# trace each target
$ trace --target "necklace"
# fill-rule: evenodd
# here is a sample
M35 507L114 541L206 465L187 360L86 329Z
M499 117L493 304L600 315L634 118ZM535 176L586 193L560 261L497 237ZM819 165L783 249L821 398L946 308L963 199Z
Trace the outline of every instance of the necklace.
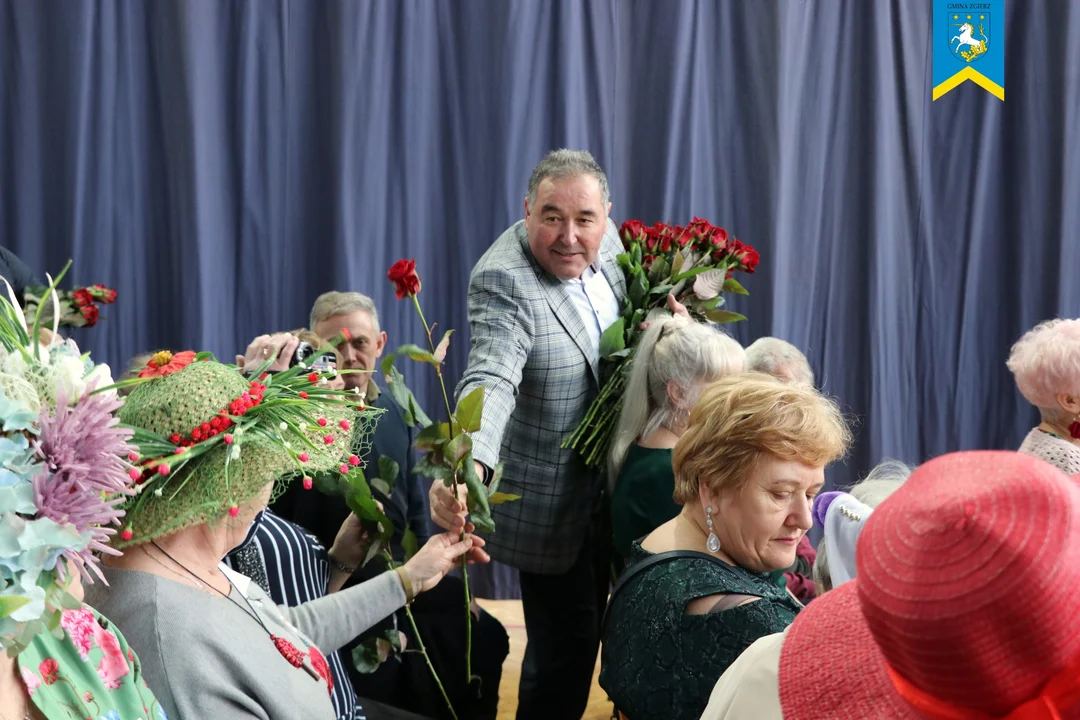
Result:
M303 669L317 681L321 679L318 673L304 664L304 653L288 640L272 633L255 610L247 598L233 583L230 577L223 574L231 589L241 597L248 610L248 614L256 620L269 637L280 654L291 664L295 667ZM202 587L204 586L196 574L174 558L154 541L150 541L155 548L171 561L190 575ZM204 585L242 609L244 608L232 598L231 594L226 594L211 585Z

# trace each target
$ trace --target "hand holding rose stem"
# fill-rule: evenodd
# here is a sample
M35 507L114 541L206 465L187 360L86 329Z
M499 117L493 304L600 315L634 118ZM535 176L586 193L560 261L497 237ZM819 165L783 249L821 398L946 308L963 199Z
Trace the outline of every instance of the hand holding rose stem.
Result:
M432 363L439 383L449 424L449 437L457 436L457 431L454 414L450 404L442 372L440 352L445 354L445 339L437 348L432 335L432 328L427 321L418 299L418 294L421 288L421 281L415 269L415 260L400 260L393 265L388 272L388 279L395 285L395 294L398 299L409 297L412 301L424 328L429 350L436 361ZM466 671L467 685L471 685L473 677L471 661L472 635L471 593L469 588L467 558L464 554L461 559L462 574L465 593L466 637ZM455 491L459 491L463 484L455 472L454 479ZM466 528L462 527L460 536L463 541L466 536ZM459 492L454 495L460 497Z

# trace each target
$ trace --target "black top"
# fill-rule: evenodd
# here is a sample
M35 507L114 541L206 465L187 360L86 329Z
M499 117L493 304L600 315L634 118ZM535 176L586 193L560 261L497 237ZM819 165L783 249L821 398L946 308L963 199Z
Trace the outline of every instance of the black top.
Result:
M647 568L630 579L612 600L602 642L602 666L599 681L619 710L631 720L662 718L666 720L695 720L700 717L721 674L751 644L763 636L784 631L802 607L767 574L748 571L702 555L698 557L679 558ZM700 598L723 594L750 595L761 600L706 614L686 614L687 603ZM632 543L627 571L653 555L636 542Z
M12 252L6 248L0 247L0 275L11 285L20 304L24 303L23 297L25 289L30 286L44 285L36 279L31 269ZM6 290L3 296L7 297Z

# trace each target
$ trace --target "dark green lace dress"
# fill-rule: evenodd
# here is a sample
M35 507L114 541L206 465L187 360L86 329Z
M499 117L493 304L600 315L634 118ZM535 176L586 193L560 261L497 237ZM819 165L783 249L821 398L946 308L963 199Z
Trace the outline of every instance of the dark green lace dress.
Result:
M757 574L708 558L681 558L657 564L631 579L613 600L603 638L600 684L628 720L695 720L700 717L721 674L751 643L766 635L784 631L802 607L767 574ZM708 614L686 615L686 605L695 599L719 594L736 594L760 597L759 601ZM634 542L627 570L652 555Z

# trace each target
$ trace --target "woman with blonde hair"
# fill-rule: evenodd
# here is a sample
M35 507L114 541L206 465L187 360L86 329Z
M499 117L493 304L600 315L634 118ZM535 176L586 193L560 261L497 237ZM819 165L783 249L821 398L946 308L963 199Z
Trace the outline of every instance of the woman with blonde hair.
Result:
M1028 332L1012 347L1007 366L1014 374L1017 386L1024 398L1039 410L1040 422L1027 436L1019 449L1021 453L1034 456L1049 462L1070 475L1080 473L1080 319L1059 319L1041 323Z
M690 411L703 387L729 374L745 372L746 366L745 353L738 342L710 326L678 315L652 322L643 336L634 359L608 463L609 488L612 493L611 516L615 547L620 557L628 557L632 543L679 514L681 507L673 499L675 480L672 468L672 450L687 427Z
M824 482L824 467L844 454L852 439L836 403L811 388L785 384L774 378L757 374L727 376L706 388L690 413L689 423L674 449L675 500L683 505L680 514L632 546L628 566L612 592L604 623L600 684L629 720L659 717L670 719L699 718L720 675L755 639L784 630L803 606L788 592L777 585L770 574L793 564L798 543L811 524L811 504Z

